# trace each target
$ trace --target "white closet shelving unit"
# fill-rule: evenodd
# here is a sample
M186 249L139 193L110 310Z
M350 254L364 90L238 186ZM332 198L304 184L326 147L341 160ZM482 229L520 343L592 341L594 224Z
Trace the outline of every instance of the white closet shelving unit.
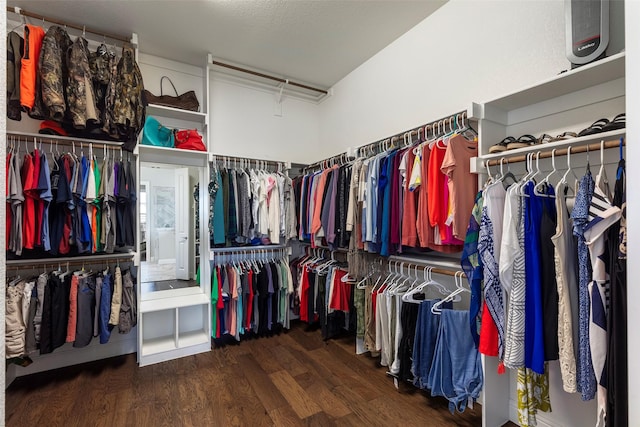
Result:
M612 119L616 115L625 111L625 53L620 53L556 76L524 89L481 104L475 104L472 109L474 117L479 120L479 156L471 161L471 170L479 174L480 186L487 179L485 162L540 151L550 151L554 148L576 147L606 141L614 141L625 136L625 129L512 150L496 154L488 154L489 147L507 136L519 137L524 134L531 134L537 137L544 133L555 136L565 131L579 132L600 118ZM507 370L505 375L497 375L498 361L496 357L482 357L485 379L483 394L483 426L491 427L500 426L509 421L517 423L516 371ZM578 394L569 394L562 391L559 363L550 361L550 393L553 413L538 413L538 426L581 426L594 424L596 420L595 401L581 402ZM586 163L586 154L572 155L572 166L580 177ZM605 160L611 171L618 159L618 150L607 150ZM556 157L556 165L559 170L566 170L566 157ZM523 170L524 163L510 165L516 175ZM541 160L541 169L551 171L550 160ZM592 153L591 165L599 165L599 153ZM615 177L615 172L609 172L608 177ZM494 165L493 174L498 169Z
M194 234L191 267L193 272L200 266L200 286L148 293L143 297L139 290L138 296L139 306L138 363L142 366L209 351L211 350L211 336L210 269L208 259L201 256L209 253L209 239L196 240ZM209 213L207 185L209 177L208 154L210 148L208 107L210 54L201 70L201 87L195 90L202 90L200 98L200 111L196 112L152 104L147 106L147 115L157 118L163 125L183 129L197 129L202 136L207 151L198 151L149 146L138 144L138 175L141 162L160 163L169 165L198 167L199 171L200 192L199 197L199 226L201 235L206 232ZM192 83L197 80L185 70L173 68L175 64L171 61L157 63L157 59L153 64L142 68L157 73L166 73L177 79L182 78ZM138 219L138 234L141 226ZM197 263L197 255L201 262Z
M134 327L128 334L119 334L115 328L107 344L99 344L98 339L93 339L89 345L83 348L74 348L69 342L51 353L42 355L38 353L31 356L34 362L25 368L14 365L7 365L5 382L7 386L17 377L103 359L136 352L137 348L136 336L138 328ZM95 153L101 152L105 148L112 150L122 146L121 142L108 141L43 134L38 133L40 121L29 118L23 111L21 121L6 120L7 141L13 136L26 141L37 140L42 151L47 152L59 143L59 151L70 150L72 141L77 151L87 150L91 144ZM137 253L128 251L110 254L86 255L52 258L7 260L5 255L6 271L12 273L18 270L36 273L67 262L77 263L84 262L88 269L92 266L113 265L117 262L129 265L133 260L134 264ZM85 37L88 41L90 49L95 49L104 39L88 31ZM19 23L14 14L10 13L7 16L7 28L15 28ZM132 33L129 39L129 45L138 53L138 34ZM81 33L69 26L68 31L74 38ZM45 20L45 29L53 24ZM30 147L29 143L22 142L23 147Z

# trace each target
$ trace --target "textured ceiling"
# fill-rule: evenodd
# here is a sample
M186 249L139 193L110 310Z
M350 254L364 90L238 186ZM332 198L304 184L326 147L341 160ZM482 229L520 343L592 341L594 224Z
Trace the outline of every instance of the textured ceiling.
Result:
M32 12L116 34L138 33L140 50L146 53L198 65L202 64L207 53L212 53L216 59L223 59L280 75L291 79L327 87L331 86L387 45L438 9L447 0L386 0L357 0L343 1L323 0L307 1L243 0L177 1L122 0L100 1L58 0L7 0L7 6L18 6Z

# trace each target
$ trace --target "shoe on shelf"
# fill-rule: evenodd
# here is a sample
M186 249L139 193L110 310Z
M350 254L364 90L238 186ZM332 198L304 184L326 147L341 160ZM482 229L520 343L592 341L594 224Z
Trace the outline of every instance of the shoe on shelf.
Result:
M578 133L579 137L591 135L603 132L606 125L610 123L608 119L604 118L601 118L596 121L590 126L589 127L584 129Z
M577 133L569 131L566 131L561 134L551 139L551 143L552 142L560 141L572 138L576 138L578 135Z
M509 136L508 136L498 143L493 145L489 148L489 153L497 153L502 152L507 150L507 147L509 143L516 141L515 137Z
M603 127L602 131L605 132L621 129L625 128L626 126L626 117L625 113L621 113L621 114L616 115L612 120Z
M521 136L516 140L507 144L507 150L522 148L531 146L539 144L538 140L533 136L529 134L526 134Z

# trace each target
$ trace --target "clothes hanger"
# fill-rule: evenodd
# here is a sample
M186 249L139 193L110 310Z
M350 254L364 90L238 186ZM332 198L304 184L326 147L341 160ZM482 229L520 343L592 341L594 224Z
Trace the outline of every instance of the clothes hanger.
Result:
M464 292L472 292L463 286L462 279L464 273L460 272L461 271L456 271L454 277L456 288L451 294L442 300L438 302L432 306L431 311L433 314L440 315L442 311L441 307L444 303L452 301L457 296Z
M513 180L511 184L516 184L518 180L517 179L513 173L511 172L508 159L506 159L507 166L507 170L506 174L504 173L503 168L503 163L505 160L505 158L501 158L500 161L500 171L501 175L499 179L501 183L506 184L508 179L509 179Z
M552 171L540 182L534 186L534 194L538 196L543 197L555 198L554 195L549 194L545 191L550 182L549 179L555 172L556 174L555 155L556 149L553 149L551 155L552 167Z
M22 26L26 25L27 23L26 18L24 15L20 14L20 18L21 22L16 26L12 29L11 28L10 32L13 32Z
M601 140L600 147L600 168L598 174L603 180L604 184L607 189L609 188L609 184L607 175L606 173L604 157L604 140Z
M562 184L566 185L565 197L572 197L575 193L575 189L571 186L568 185L567 178L568 175L571 171L576 183L580 180L571 166L571 151L572 147L570 145L567 149L567 169L561 179L558 183L558 186Z

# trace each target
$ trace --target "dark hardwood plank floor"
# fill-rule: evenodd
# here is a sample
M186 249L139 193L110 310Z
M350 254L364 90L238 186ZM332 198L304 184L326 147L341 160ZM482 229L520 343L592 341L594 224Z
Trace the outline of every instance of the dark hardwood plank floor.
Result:
M211 352L142 368L137 367L135 355L123 356L19 378L6 390L6 425L19 427L40 425L89 426L320 426L453 426L462 427L481 426L481 406L477 405L462 414L449 414L447 401L442 398L432 398L426 393L404 385L397 390L383 368L367 355L355 356L353 336L323 342L318 331L305 331L305 325L295 324L291 331L269 338L254 339L216 349Z

